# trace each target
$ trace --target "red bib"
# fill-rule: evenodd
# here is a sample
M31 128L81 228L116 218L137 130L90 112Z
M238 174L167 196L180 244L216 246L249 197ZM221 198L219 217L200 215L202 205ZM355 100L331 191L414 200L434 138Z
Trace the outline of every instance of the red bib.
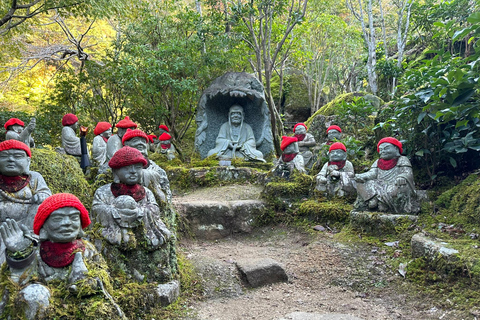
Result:
M40 254L42 259L48 266L56 268L60 268L69 266L73 262L76 252L85 252L85 245L81 239L74 240L76 241L65 243L61 243L48 241L43 241L40 245Z
M17 192L18 191L22 189L29 184L30 180L30 176L29 175L11 176L0 175L0 189L1 189L9 193Z
M389 170L393 168L397 165L398 159L399 158L394 158L389 160L379 159L377 163L378 168L382 169L383 170Z
M117 197L121 195L127 195L133 197L136 202L137 202L145 198L146 194L145 188L139 184L132 185L128 185L121 183L112 183L111 186L111 191L114 196Z

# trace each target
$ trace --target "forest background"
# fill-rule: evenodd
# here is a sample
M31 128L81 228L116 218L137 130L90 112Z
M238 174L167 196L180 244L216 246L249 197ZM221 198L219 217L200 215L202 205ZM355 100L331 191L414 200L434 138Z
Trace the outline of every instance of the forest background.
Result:
M0 123L16 116L25 121L34 116L37 120L36 145L60 145L61 119L65 113L76 113L82 124L93 128L99 120L114 124L128 114L147 134L156 133L159 123L167 124L184 158L192 154L196 107L201 94L215 78L229 71L245 71L255 74L264 85L278 151L279 138L289 126L284 117L290 109L304 110L305 119L342 94L363 91L376 95L386 102L375 111L365 101L355 100L337 105L344 115L360 118L376 115L375 122L363 129L395 136L404 142L404 152L416 166L423 168L423 182L429 184L439 179L478 168L480 147L479 90L478 86L480 50L478 46L480 31L479 0L348 0L344 1L276 0L9 0L0 2ZM360 148L353 148L358 156L365 156Z

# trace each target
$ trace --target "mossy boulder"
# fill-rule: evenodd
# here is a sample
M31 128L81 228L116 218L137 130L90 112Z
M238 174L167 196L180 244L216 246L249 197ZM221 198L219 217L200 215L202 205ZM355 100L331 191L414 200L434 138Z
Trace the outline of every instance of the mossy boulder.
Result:
M30 169L38 172L42 175L53 194L60 193L71 193L79 198L88 210L90 209L93 199L93 192L92 188L86 179L80 166L76 158L68 155L62 154L50 149L42 149L34 148L32 151L32 159Z
M337 201L320 202L316 200L309 200L302 203L301 204L298 211L298 215L309 219L315 222L327 223L342 222L346 221L352 208L352 205L345 203Z
M313 184L313 177L302 173L295 173L288 181L281 179L276 179L273 181L266 184L262 196L274 209L284 211L288 208L292 208L292 204L310 196L313 192L314 187Z

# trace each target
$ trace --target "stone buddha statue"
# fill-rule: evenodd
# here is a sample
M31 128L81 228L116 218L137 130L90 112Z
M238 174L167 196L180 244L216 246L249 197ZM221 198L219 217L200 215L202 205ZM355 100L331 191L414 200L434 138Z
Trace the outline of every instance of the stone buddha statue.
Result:
M62 146L67 154L70 155L80 157L82 156L80 138L76 134L77 130L79 129L78 118L75 114L69 113L64 115L62 119L62 123L63 127L62 132Z
M116 152L108 164L112 168L114 182L103 186L96 190L92 207L92 215L95 222L101 224L100 234L108 243L105 247L107 260L116 264L123 264L125 271L137 278L141 275L147 275L148 281L158 281L171 275L168 265L168 251L158 251L166 242L174 239L173 233L169 231L161 219L159 207L152 192L140 184L143 167L147 165L147 161L140 151L127 145ZM156 265L153 269L150 264Z
M295 171L305 173L304 162L303 158L299 152L298 141L296 137L292 137L282 136L281 149L283 152L282 156L278 159L272 171L275 175L280 177L287 178Z
M159 137L159 145L157 148L157 153L164 154L167 158L168 160L172 160L176 157L175 154L176 151L174 146L171 142L172 137L169 134L165 132Z
M293 131L298 141L299 150L299 154L303 157L304 161L305 168L311 168L313 164L313 154L310 148L316 147L316 142L314 136L307 132L308 128L304 123L297 123L294 127Z
M112 133L112 127L110 123L106 122L98 122L94 130L94 134L95 136L93 140L92 147L92 159L96 162L97 166L101 166L106 162L106 158L107 142L110 137Z
M140 151L147 161L147 165L143 168L140 182L143 186L148 188L153 191L157 198L163 201L171 202L172 195L169 182L168 177L164 169L163 169L154 162L148 159L148 136L142 131L137 129L135 130L128 130L122 139L122 143L126 146L134 148Z
M115 126L117 129L117 133L109 138L107 143L107 147L106 162L107 162L112 158L116 151L117 151L123 147L122 139L128 128L133 130L137 128L137 124L130 120L130 119L127 115L123 120L119 121Z
M30 136L34 132L36 125L36 119L34 118L31 119L29 124L25 128L24 122L17 118L11 118L6 122L4 126L6 131L6 140L10 140L12 139L20 141L24 143L31 148L35 147L34 139Z
M243 108L239 105L234 105L230 107L228 117L229 117L229 121L222 124L215 142L216 146L208 152L208 156L216 154L218 159L225 160L229 160L235 158L242 158L246 160L266 162L264 161L262 152L256 149L256 141L251 126L244 122L244 113Z
M363 210L375 210L383 212L398 213L415 213L419 211L419 206L414 204L416 199L416 193L414 185L412 166L407 157L401 155L402 151L402 143L396 139L391 137L387 137L380 140L377 145L377 151L380 155L380 159L375 161L368 172L354 175L357 183L357 192L358 196L355 205L356 209Z
M326 193L325 195L342 197L350 195L355 195L356 191L354 177L354 168L351 162L347 160L347 152L345 145L339 142L334 142L329 149L329 161L325 163L321 170L316 177L317 184L316 185L316 190Z
M339 126L335 125L332 125L327 128L327 144L330 145L336 141L337 140L341 140L342 136L342 130Z
M33 231L39 238L34 237L29 229L19 224L15 220L7 219L0 227L0 235L6 247L6 260L10 275L10 279L22 288L18 293L19 299L27 303L15 305L15 308L20 308L26 319L37 319L44 315L49 305L50 291L48 287L51 281L61 281L66 282L68 291L79 296L90 295L99 289L97 279L92 278L87 281L89 269L101 268L101 265L105 266L105 262L92 244L80 238L85 234L81 231L91 223L87 210L77 197L71 194L61 193L47 198L39 207L33 223ZM6 300L1 302L6 304Z

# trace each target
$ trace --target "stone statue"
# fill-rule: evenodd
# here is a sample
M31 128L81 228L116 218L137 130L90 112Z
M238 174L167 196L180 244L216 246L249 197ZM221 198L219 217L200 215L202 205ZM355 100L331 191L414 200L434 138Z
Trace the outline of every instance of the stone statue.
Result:
M224 158L242 157L248 160L257 160L261 161L272 154L274 149L269 110L265 100L263 85L253 76L244 72L230 72L216 79L203 93L200 100L196 115L197 129L195 136L195 147L202 159L215 153ZM231 132L230 115L229 108L235 105L242 106L242 117L240 123L244 124L239 128L235 125L234 131L241 131L243 132ZM232 134L239 135L235 152L228 142L224 147L221 140L236 142L235 138L230 136Z
M402 143L396 139L391 137L387 137L380 140L377 146L377 150L380 155L380 159L375 161L368 172L354 175L357 183L357 192L358 196L354 207L359 210L377 210L382 212L399 213L415 213L419 211L419 206L416 202L416 192L414 186L412 167L407 157L401 156L402 150Z
M22 288L18 293L20 299L27 303L14 306L15 308L24 307L24 314L27 319L37 319L43 316L49 305L50 291L47 286L53 281L63 281L67 283L67 289L72 293L79 296L88 295L100 289L98 278L89 278L89 269L100 268L102 263L106 266L101 256L92 244L80 238L85 234L81 231L91 223L88 212L78 198L71 194L61 193L48 197L39 207L33 225L33 232L40 237L34 237L29 229L8 218L0 227L0 233L2 240L6 247L6 260L10 275L10 279ZM3 298L2 304L7 303L8 293Z
M175 154L176 151L174 146L171 142L171 138L172 138L168 133L164 132L159 138L158 140L160 141L159 145L157 148L157 153L165 154L168 160L172 160L176 157Z
M79 127L78 120L77 116L71 113L70 113L63 116L62 121L63 128L62 131L62 146L67 154L74 156L81 157L82 153L81 152L81 147L80 138L75 134Z
M229 160L235 158L243 158L246 160L253 160L265 162L263 155L259 150L256 150L256 140L252 128L248 124L244 122L244 109L239 105L234 105L230 107L228 115L229 121L222 125L216 140L216 146L208 152L208 156L216 154L218 159L225 160Z
M169 129L166 125L162 124L160 125L159 126L159 136L160 136L164 133L169 133Z
M330 145L336 141L334 140L341 140L342 136L342 129L338 126L336 125L332 125L327 128L327 145Z
M313 135L307 132L308 128L304 123L297 123L294 127L293 131L298 141L299 150L299 154L303 157L304 161L305 167L310 169L313 164L313 154L310 148L315 147L316 143L315 139Z
M133 130L137 128L137 124L130 120L130 119L127 115L125 118L117 123L115 127L117 128L117 134L113 135L108 139L107 146L106 163L112 158L116 151L123 148L122 139L128 128Z
M148 159L148 136L142 131L137 129L135 130L127 130L127 132L122 139L122 143L126 146L134 148L140 151L147 161L147 165L143 168L141 180L140 184L152 190L159 200L164 201L171 202L172 195L169 182L168 177L164 169L163 169L154 162Z
M150 135L147 135L149 139L148 148L150 152L155 152L156 150L156 146L160 143L157 140L157 136L153 134L148 134Z
M325 195L342 197L346 196L355 195L356 191L356 187L354 179L354 168L351 162L347 160L346 146L339 142L335 142L330 146L329 153L329 161L325 163L321 170L316 177L317 184L315 189L325 193Z
M95 162L99 166L103 165L106 161L106 154L107 142L110 137L112 133L112 127L110 123L106 122L98 122L94 130L94 134L95 136L93 140L92 147L92 157Z
M6 122L4 126L6 130L6 140L10 140L12 139L20 141L24 143L31 148L35 147L34 141L31 135L35 129L36 125L36 119L32 118L25 129L24 122L17 118L11 118Z
M100 187L95 193L92 208L92 214L94 221L100 224L99 232L109 245L105 247L107 260L115 259L115 264L120 263L126 265L126 271L137 278L141 275L147 276L148 281L163 281L170 276L170 269L164 265L168 262L168 257L162 256L159 250L166 242L174 239L173 233L169 231L161 219L159 208L151 191L140 184L143 167L147 165L147 161L140 151L127 145L116 152L108 164L112 169L114 177L114 182ZM156 267L154 270L149 270L152 261ZM131 256L139 253L143 258ZM121 257L116 254L122 252ZM116 253L111 255L107 252Z
M282 138L281 149L283 152L282 156L278 159L274 167L271 171L277 176L284 178L289 178L290 176L295 170L300 172L305 173L304 162L303 157L299 153L298 141L296 137L291 137L283 136Z
M40 173L34 171L30 171L31 152L27 145L17 140L7 140L0 143L0 222L4 222L8 219L12 219L31 230L33 227L33 221L39 205L48 197L52 194ZM0 266L5 260L5 249L3 241L0 245Z

